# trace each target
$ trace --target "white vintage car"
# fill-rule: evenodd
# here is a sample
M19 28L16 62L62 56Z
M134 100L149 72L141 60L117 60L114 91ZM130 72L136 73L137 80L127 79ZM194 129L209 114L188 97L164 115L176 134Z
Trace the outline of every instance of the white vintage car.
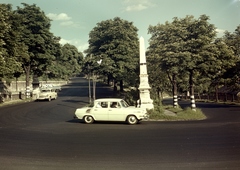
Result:
M47 88L42 88L44 89L40 89L40 92L38 98L37 96L37 100L46 100L51 101L53 99L57 99L57 93L55 89Z
M115 98L101 98L103 99L98 99L94 101L93 105L76 109L74 118L80 119L84 120L84 122L89 124L94 122L95 121L125 121L129 124L133 125L144 119L148 119L148 114L146 113L146 109L141 108L137 108L134 106L129 106L123 99Z

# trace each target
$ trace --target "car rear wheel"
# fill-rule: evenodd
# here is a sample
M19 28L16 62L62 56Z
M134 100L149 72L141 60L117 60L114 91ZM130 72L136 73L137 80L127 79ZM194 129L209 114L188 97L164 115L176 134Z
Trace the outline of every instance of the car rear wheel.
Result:
M84 118L84 122L88 124L90 124L94 122L94 120L92 116L85 116Z
M127 123L131 125L137 124L138 123L138 119L135 117L137 116L131 115L127 117Z

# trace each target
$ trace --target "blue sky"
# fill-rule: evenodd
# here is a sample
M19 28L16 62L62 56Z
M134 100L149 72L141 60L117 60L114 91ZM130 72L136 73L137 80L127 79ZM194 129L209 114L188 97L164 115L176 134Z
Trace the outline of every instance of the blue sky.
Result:
M240 23L240 0L46 0L0 0L0 3L7 3L13 5L13 10L17 6L22 7L21 3L23 2L30 5L35 4L43 10L48 17L52 19L51 25L51 31L56 36L61 36L61 44L69 43L76 46L81 53L88 48L89 33L96 25L98 23L105 20L112 19L115 17L119 17L130 22L139 29L138 33L139 37L142 36L145 40L145 46L147 47L150 36L148 33L148 29L149 25L156 25L159 23L163 24L167 21L171 22L174 17L183 18L187 15L192 15L196 18L203 14L205 14L210 17L210 23L216 26L220 37L225 30L233 32Z

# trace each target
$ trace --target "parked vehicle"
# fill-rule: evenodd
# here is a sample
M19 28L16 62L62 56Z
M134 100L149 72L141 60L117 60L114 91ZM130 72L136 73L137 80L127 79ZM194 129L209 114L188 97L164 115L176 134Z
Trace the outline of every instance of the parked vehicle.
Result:
M140 121L144 119L148 119L148 115L146 109L140 108L138 108L134 106L129 106L123 99L115 98L101 98L103 99L99 99L95 100L93 104L89 106L76 109L74 118L80 119L84 120L84 122L89 124L94 122L95 121L124 121L131 125L136 124Z
M46 100L51 101L53 99L57 99L57 93L55 89L48 88L44 88L40 90L40 93L37 99L38 100Z

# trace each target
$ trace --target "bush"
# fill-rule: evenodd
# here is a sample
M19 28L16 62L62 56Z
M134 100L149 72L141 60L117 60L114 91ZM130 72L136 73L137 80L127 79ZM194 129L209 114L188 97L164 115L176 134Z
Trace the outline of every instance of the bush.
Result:
M154 103L154 109L148 110L148 113L150 117L150 119L158 119L156 120L160 119L163 119L165 115L164 114L164 109L162 105L162 102L159 100L154 100L153 105Z

